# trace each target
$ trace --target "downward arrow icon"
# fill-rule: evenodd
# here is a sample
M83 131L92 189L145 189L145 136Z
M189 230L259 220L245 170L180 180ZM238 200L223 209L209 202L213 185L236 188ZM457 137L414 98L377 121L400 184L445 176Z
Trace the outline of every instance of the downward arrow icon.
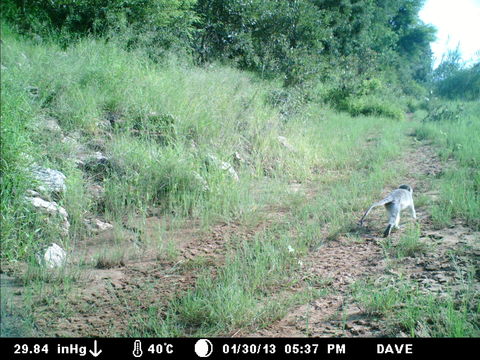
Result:
M102 351L103 350L98 350L97 352L97 340L94 340L94 350L89 350L90 354L95 357L99 356Z

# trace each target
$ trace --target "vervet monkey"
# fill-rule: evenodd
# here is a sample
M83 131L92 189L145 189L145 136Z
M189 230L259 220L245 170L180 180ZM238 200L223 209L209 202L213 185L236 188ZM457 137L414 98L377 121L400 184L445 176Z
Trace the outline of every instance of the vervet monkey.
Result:
M384 232L383 236L387 238L390 234L393 227L399 228L400 216L400 212L409 207L413 218L416 219L416 214L414 206L413 197L413 189L408 185L400 185L399 188L391 192L387 197L380 201L375 203L369 208L361 219L359 223L360 226L363 226L363 222L365 218L373 208L384 205L388 213L388 225Z

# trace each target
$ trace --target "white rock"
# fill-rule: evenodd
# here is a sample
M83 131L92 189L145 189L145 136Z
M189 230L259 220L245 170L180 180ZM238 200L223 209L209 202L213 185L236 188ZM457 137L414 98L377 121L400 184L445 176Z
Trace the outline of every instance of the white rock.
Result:
M63 131L62 130L56 119L52 117L47 116L43 116L38 119L38 128L46 130L52 133L60 133Z
M33 166L32 168L33 176L41 183L38 187L38 190L45 192L57 193L60 194L65 192L66 188L65 182L66 176L59 171L53 169L45 168L38 166Z
M66 254L65 250L58 245L53 242L45 251L43 254L37 254L37 259L41 265L45 265L46 267L51 269L60 267L64 265L66 258Z
M239 164L243 164L247 162L246 161L242 155L237 151L236 151L233 156L234 156L234 160Z
M227 171L230 175L235 181L239 181L239 178L237 173L231 164L227 162L223 162L223 160L220 165L220 168L223 170Z
M31 197L41 197L41 195L37 192L33 190L26 190L26 194Z
M113 225L109 223L104 222L98 219L95 219L95 224L101 232L102 231L109 230L109 229L113 229Z
M85 225L89 228L89 230L96 233L108 230L113 229L114 226L110 223L104 222L98 219L85 219L84 221Z
M63 219L67 219L68 215L65 209L57 204L56 202L52 201L50 202L43 199L39 197L26 197L27 200L36 208L40 210L45 213L47 213L51 215L56 215L56 214L60 215Z
M62 225L61 229L64 236L68 236L68 232L70 227L70 224L68 220L68 214L64 208L60 206L54 201L47 201L37 196L32 197L25 197L25 199L37 209L42 212L49 215L54 216L59 216L62 220ZM35 192L31 190L30 194Z
M213 164L222 170L227 171L232 178L236 181L239 181L239 177L233 166L230 163L222 161L215 156L209 153L208 158L209 162Z

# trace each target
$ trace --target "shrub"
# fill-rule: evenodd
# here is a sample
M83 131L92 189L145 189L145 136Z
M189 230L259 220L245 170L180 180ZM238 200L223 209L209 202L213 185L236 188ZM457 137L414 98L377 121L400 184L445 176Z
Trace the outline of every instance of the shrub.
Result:
M394 119L399 120L403 119L404 113L400 107L395 104L389 102L383 101L375 97L369 96L354 98L350 98L346 101L345 106L347 112L354 116L364 115L369 116L371 115L376 116L382 116Z
M428 109L428 115L422 120L425 122L449 121L451 122L458 121L461 117L464 110L464 104L460 103L452 103L432 101L427 105Z

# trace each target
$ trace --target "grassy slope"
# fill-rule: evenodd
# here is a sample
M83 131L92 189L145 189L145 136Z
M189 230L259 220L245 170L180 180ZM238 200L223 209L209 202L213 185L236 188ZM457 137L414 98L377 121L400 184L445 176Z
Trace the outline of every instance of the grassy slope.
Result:
M30 251L35 250L35 241L49 242L44 232L41 239L32 239L24 225L20 230L15 220L21 217L29 219L25 225L35 223L32 214L25 208L20 215L11 212L22 207L22 195L31 182L24 169L32 163L37 163L63 171L67 176L69 189L62 203L68 211L72 225L71 239L81 239L85 234L81 217L94 210L87 189L94 181L89 174L80 172L74 164L83 149L100 147L111 160L112 168L101 185L105 187L105 217L112 222L155 206L184 215L200 216L204 222L219 216L228 218L244 212L254 201L248 193L250 179L268 173L273 176L306 178L304 161L299 161L309 149L296 153L285 151L276 138L283 131L277 110L264 104L272 84L258 83L248 76L232 69L220 67L201 69L175 63L153 64L141 54L131 54L97 40L84 40L64 51L51 43L38 45L15 36L4 29L2 84L5 175L4 205L6 220L13 225L4 229L3 257L11 259L25 258ZM209 155L231 162L236 151L246 161L237 168L241 181L237 184L221 171L205 165ZM42 125L45 119L52 118L62 127L62 133L48 132ZM204 178L210 190L206 193L193 172ZM117 120L113 129L107 120L112 117ZM166 133L166 139L157 139L156 133Z
M81 148L101 148L113 164L101 184L105 188L104 211L100 215L121 228L124 218L143 216L152 208L158 208L167 216L199 218L205 226L221 219L255 223L258 210L270 203L288 207L288 214L247 242L236 241L227 252L227 260L213 279L208 272L201 275L193 289L175 299L166 309L153 306L132 316L129 335L155 336L224 334L239 327L265 323L279 317L290 305L320 295L314 292L268 302L270 287L289 289L302 258L310 249L349 230L356 221L355 214L362 211L383 188L397 185L406 169L396 161L407 143L402 135L410 125L382 117L352 117L334 112L318 104L307 105L285 122L278 110L268 103L273 90L279 91L277 84L259 81L247 74L225 67L196 68L174 60L155 65L140 53L126 53L114 45L88 38L65 50L49 43L39 44L18 37L4 28L2 51L2 126L4 181L2 185L2 260L7 261L25 261L42 244L59 239L54 227L47 227L21 200L31 183L26 168L34 162L63 171L68 177L68 190L61 203L67 209L72 227L69 237L62 244L71 250L88 235L82 220L88 214L100 214L88 188L97 181L74 165ZM27 274L28 289L24 301L27 308L73 291L79 267L57 279L48 279L50 290L44 288L45 275ZM226 173L205 164L210 154L233 164L236 151L246 161L235 165L241 180L235 183ZM293 195L286 190L292 181L309 184L315 191ZM41 126L46 118L56 119L62 132L52 134ZM295 151L288 150L278 142L278 135L286 136ZM209 191L204 191L193 172L200 174L208 182ZM34 322L34 314L29 312L24 319ZM154 315L160 313L167 315L161 321ZM112 127L107 120L113 117L117 123ZM55 311L59 305L52 302L50 310ZM68 311L58 311L68 317Z

